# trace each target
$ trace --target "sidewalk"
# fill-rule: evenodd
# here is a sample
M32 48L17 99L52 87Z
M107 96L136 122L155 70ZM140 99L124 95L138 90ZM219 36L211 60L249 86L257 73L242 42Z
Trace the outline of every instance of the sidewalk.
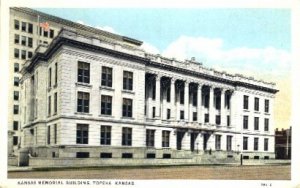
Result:
M32 167L27 166L23 167L15 166L8 166L7 171L10 172L19 172L28 171L32 171L33 170Z

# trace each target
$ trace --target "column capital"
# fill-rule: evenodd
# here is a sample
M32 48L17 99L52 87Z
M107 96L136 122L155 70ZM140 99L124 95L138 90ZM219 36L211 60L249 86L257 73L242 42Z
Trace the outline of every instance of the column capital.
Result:
M162 78L162 74L156 74L155 77L157 81L161 79Z
M175 77L171 77L170 81L171 79L171 83L175 83L177 79Z
M191 80L187 79L186 79L184 80L183 80L185 84L187 84L191 83Z

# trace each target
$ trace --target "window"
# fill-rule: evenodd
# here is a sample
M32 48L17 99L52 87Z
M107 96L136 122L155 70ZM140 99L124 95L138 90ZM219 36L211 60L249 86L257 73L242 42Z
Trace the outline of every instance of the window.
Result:
M132 117L132 99L129 99L123 98L123 111L122 109L123 113L122 112L123 116L124 117Z
M254 109L255 111L259 111L259 98L255 97Z
M170 131L167 131L163 130L162 133L162 147L169 147L170 133Z
M100 144L103 145L110 145L111 143L111 126L101 126L101 133L100 137L101 135Z
M50 38L54 38L54 30L52 29L50 29Z
M51 84L52 78L52 71L50 67L48 70L48 88L51 88L52 82Z
M193 98L192 103L193 106L197 106L197 92L193 92L192 95Z
M19 86L19 78L18 77L14 77L14 86Z
M171 154L167 153L164 153L163 156L164 159L168 159L171 158Z
M215 135L215 149L217 150L221 150L221 135Z
M255 137L254 140L254 151L257 151L258 149L259 138Z
M33 33L33 24L29 23L28 24L28 33Z
M227 151L232 151L232 136L229 135L228 134L226 139L227 141L227 146L226 147Z
M26 51L25 50L21 50L21 59L25 60L26 58Z
M90 83L90 64L85 62L80 62L79 60L78 65L78 82L85 83Z
M28 47L32 47L33 43L33 39L29 37L28 38Z
M49 125L47 128L47 144L49 145L51 142L51 130Z
M39 27L39 35L42 36L42 27Z
M184 111L182 109L180 112L180 120L184 120Z
M170 102L171 93L170 92L170 86L167 90L167 102Z
M207 108L209 107L209 96L210 95L206 94L204 96L204 107Z
M184 90L182 88L180 91L180 104L184 104Z
M104 115L111 115L112 113L112 98L111 96L101 95L101 114Z
M156 96L156 83L154 84L152 84L152 99L155 100Z
M156 156L156 154L154 153L147 153L146 158L155 158Z
M88 124L77 124L77 128L76 141L77 144L88 144L88 126L89 128Z
M14 105L13 108L13 114L19 114L19 106L18 105Z
M206 113L204 119L205 119L204 122L207 123L209 122L209 115L210 114Z
M13 121L13 130L18 130L19 128L19 126L18 121Z
M131 153L122 153L122 158L133 158L133 154Z
M248 116L244 115L246 116L243 116L243 129L248 129Z
M248 110L249 106L249 96L244 95L243 102L243 108L247 110Z
M46 30L44 30L44 37L48 37L48 31Z
M89 158L89 152L76 152L76 158Z
M19 49L14 49L14 56L15 58L19 58Z
M268 138L265 138L264 141L264 151L268 151Z
M14 91L14 100L17 101L19 100L19 91Z
M19 37L21 37L17 34L15 34L15 44L19 44Z
M154 147L155 139L155 130L151 130L147 129L146 132L146 146L149 147Z
M248 150L248 137L243 137L243 150Z
M171 113L171 109L167 109L167 119L170 119Z
M54 124L54 144L58 143L57 142L57 124Z
M22 23L21 28L21 30L24 31L26 31L26 22L22 22L21 25Z
M230 94L226 94L225 97L225 107L228 109L230 109L230 103L231 95Z
M193 121L197 121L197 112L193 112Z
M152 118L155 118L155 112L156 108L154 107L152 107Z
M26 37L25 36L21 36L21 44L24 46L26 46Z
M57 114L57 93L58 92L54 93L54 114Z
M269 100L265 99L265 113L269 113Z
M230 126L230 115L227 115L227 126Z
M14 26L16 30L19 30L20 25L19 27L19 21L18 20L14 20Z
M259 130L259 117L254 117L254 130Z
M102 76L101 85L103 86L112 87L112 68L106 67L103 66L102 69Z
M14 146L18 145L18 136L13 136L13 144Z
M217 96L215 99L215 105L217 110L220 110L221 108L221 100L220 96Z
M112 153L101 152L100 154L100 158L112 158Z
M215 120L217 125L220 125L221 121L221 116L220 115L216 115L216 119Z
M131 146L132 144L132 128L124 127L122 129L122 145L125 146Z
M48 116L52 115L51 114L51 96L48 96Z
M19 72L19 63L14 63L14 72Z
M77 112L88 113L89 113L89 93L83 92L78 92L77 108Z
M264 120L264 131L269 131L269 120L270 119L266 118Z
M32 54L33 55L31 51L28 51L28 55L27 53L28 59L32 58Z
M132 90L133 88L133 74L132 72L124 71L123 74L123 89L126 90Z
M58 67L56 62L55 64L55 82L54 80L55 84L54 82L55 86L57 86L57 82L58 72Z

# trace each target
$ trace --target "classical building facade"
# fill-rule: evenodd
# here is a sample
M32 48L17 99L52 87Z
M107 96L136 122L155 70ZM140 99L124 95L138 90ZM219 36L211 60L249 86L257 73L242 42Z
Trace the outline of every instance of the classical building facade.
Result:
M97 35L88 31L63 28L57 35L49 46L40 45L37 49L31 60L26 62L22 70L21 87L21 122L23 133L22 147L27 148L33 157L59 158L171 158L175 159L199 157L209 154L223 158L232 157L241 152L244 158L266 159L275 157L274 152L274 123L273 119L274 99L276 91L274 83L268 83L243 76L238 74L234 75L206 68L194 59L182 62L157 55L150 54L142 50L138 41L133 40L104 40L101 34Z

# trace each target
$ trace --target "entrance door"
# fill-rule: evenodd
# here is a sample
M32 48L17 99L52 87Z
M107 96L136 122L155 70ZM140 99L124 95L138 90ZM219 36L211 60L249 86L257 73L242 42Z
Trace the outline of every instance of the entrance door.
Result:
M177 132L177 150L181 150L182 145L182 141L184 134L184 132Z

